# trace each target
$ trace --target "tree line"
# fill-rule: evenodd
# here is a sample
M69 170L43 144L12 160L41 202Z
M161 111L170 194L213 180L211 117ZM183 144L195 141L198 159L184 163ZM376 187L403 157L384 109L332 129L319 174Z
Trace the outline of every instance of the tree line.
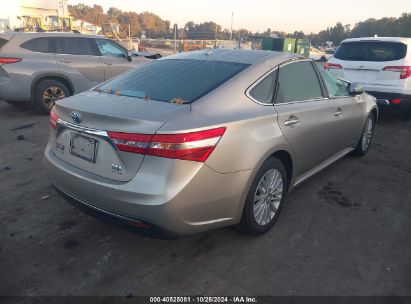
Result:
M178 27L178 39L228 39L232 38L237 40L241 37L270 37L274 36L296 38L310 38L313 45L322 45L329 41L336 45L346 38L352 38L378 35L379 36L392 36L411 37L411 12L409 13L404 13L398 18L391 17L378 19L371 18L356 24L351 28L350 24L344 25L340 22L317 33L306 34L302 31L296 31L293 33L287 33L283 31L274 31L269 28L264 32L260 33L259 32L253 33L247 29L233 30L233 32L211 21L200 23L198 24L192 21L187 22L183 27ZM99 5L89 6L84 4L68 5L70 14L76 19L80 19L101 27L105 23L110 22L119 23L121 31L127 33L130 26L131 37L139 36L144 32L148 38L173 38L174 34L173 26L168 20L164 20L157 15L150 12L145 12L139 13L122 11L114 7L109 8L107 12L104 12L103 7Z

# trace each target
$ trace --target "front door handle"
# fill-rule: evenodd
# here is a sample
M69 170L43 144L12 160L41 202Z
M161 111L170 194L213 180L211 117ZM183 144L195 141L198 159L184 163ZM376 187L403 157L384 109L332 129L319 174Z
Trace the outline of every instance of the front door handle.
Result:
M298 122L299 124L299 120L295 115L294 117L293 115L289 117L288 120L287 119L284 123L285 126L293 126L297 124Z
M62 63L71 63L72 61L64 59L63 59L58 60Z
M112 63L105 62L105 63L103 64L108 65L110 66L114 64Z
M342 109L340 108L339 107L335 113L334 111L334 116L338 117L342 115L343 113Z

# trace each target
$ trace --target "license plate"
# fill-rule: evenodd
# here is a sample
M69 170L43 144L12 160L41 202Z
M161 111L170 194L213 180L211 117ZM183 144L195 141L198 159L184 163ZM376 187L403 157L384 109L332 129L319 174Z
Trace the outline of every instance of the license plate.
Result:
M94 139L89 137L74 133L73 132L71 136L70 147L70 153L75 156L83 159L90 162L95 163L97 146L97 141Z

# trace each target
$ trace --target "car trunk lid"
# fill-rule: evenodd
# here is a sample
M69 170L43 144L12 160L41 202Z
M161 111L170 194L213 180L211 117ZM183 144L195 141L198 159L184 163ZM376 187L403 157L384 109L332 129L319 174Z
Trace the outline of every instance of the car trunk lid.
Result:
M56 157L67 163L90 173L106 178L118 181L130 181L138 171L145 155L123 152L118 150L113 142L108 136L108 132L117 132L147 134L155 134L159 128L170 119L182 114L189 113L191 105L178 105L165 102L142 99L89 91L70 98L64 99L57 102L53 110L59 121L56 131L52 137L52 148Z

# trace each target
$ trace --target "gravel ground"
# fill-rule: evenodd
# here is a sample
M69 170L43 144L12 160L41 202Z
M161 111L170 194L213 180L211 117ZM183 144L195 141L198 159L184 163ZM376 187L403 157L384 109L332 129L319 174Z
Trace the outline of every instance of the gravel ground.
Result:
M171 241L149 239L99 221L84 214L56 195L49 182L43 167L42 154L49 132L49 118L26 108L14 108L0 101L0 224L0 295L40 296L49 295L174 295L178 294L237 295L411 295L411 123L394 116L383 115L369 154L365 158L346 157L306 182L289 195L278 223L269 233L257 238L244 235L231 228L221 229L189 238Z

